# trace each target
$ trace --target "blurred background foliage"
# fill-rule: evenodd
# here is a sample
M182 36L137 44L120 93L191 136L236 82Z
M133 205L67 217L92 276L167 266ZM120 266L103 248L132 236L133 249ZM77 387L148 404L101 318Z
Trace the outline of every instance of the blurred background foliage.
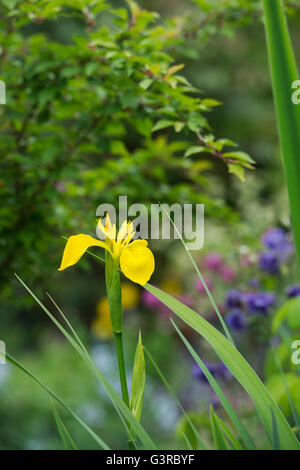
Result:
M57 262L56 254L60 234L69 235L72 231L86 229L94 224L96 207L103 202L116 203L119 195L127 195L130 202L167 202L202 201L223 218L229 213L222 199L212 198L205 189L207 185L206 170L214 171L212 160L220 159L228 164L228 169L243 178L244 167L252 168L252 160L245 152L228 151L235 144L228 140L214 139L205 114L220 103L213 99L207 99L179 72L183 67L171 51L181 40L181 31L175 20L169 23L159 19L158 14L143 10L133 2L128 3L129 8L114 9L104 1L84 2L66 2L58 0L51 2L2 2L1 55L1 76L7 86L7 105L1 108L2 119L1 142L3 158L1 188L1 229L1 274L5 278L15 271L21 271L33 281L43 275L48 277ZM199 160L198 153L212 154L210 159ZM42 267L36 260L47 255L47 261ZM198 159L182 157L196 155ZM4 289L4 295L12 292ZM73 28L70 32L70 20Z
M61 237L81 232L93 234L97 206L105 201L117 205L118 195L128 195L128 203L186 202L205 203L206 248L196 256L200 267L206 252L213 251L225 256L227 269L214 283L218 302L224 303L228 289L237 287L237 280L244 287L257 274L253 265L243 279L243 267L235 265L240 256L259 251L259 238L266 228L276 225L288 231L290 225L277 137L261 14L260 1L232 0L139 1L139 5L129 1L43 0L35 1L1 0L0 5L0 79L7 83L7 104L0 107L0 199L0 274L1 278L0 337L36 374L52 386L78 413L117 449L127 444L118 431L119 423L104 392L100 390L14 278L15 271L45 299L44 291L48 290L88 343L98 364L111 382L118 387L115 358L110 337L102 266L87 255L74 270L58 273L57 269L65 242ZM155 315L155 309L135 286L134 293L124 285L127 299L136 299L126 309L126 354L130 371L139 327L143 332L143 341L162 367L198 426L209 431L207 406L213 399L209 390L192 377L189 359L170 330L166 311ZM47 397L29 380L7 366L0 367L1 419L9 424L0 431L0 448L60 448ZM180 431L174 439L174 427L188 431L174 403L149 365L143 419L151 436L157 436L163 449L182 445ZM193 275L179 242L153 242L157 266L153 282L173 294L188 295L195 289ZM242 339L242 350L260 374L264 373L262 365L270 335L270 322L261 316L249 337ZM236 384L225 382L235 405L260 438L261 429L251 415L251 405ZM295 53L300 52L299 1L286 1ZM68 416L63 416L75 439L84 449L94 446ZM210 319L211 312L198 287L192 304ZM295 278L294 266L280 270L281 290ZM278 291L278 277L272 274L263 280L262 289ZM196 343L205 356L214 361L205 345ZM275 374L272 359L268 357L267 375ZM257 329L263 334L256 349ZM283 293L276 306L286 301ZM256 162L254 171L250 170L252 159Z

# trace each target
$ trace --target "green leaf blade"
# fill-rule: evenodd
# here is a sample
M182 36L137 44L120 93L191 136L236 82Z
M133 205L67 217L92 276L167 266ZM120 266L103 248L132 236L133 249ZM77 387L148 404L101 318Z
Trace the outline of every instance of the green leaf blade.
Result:
M294 54L286 20L283 5L281 0L263 0L265 30L268 50L269 63L277 120L281 148L288 192L296 248L298 259L298 265L300 262L300 213L299 209L300 195L300 161L299 157L300 153L300 107L293 103L292 98L292 85L299 77Z
M266 429L270 434L272 427L272 420L270 414L270 405L274 411L278 424L282 449L300 449L300 445L284 416L268 391L255 372L244 358L232 344L215 328L194 311L169 295L157 288L146 283L145 288L153 295L158 298L161 302L171 309L175 314L199 333L206 339L220 358L248 393L252 399L256 407L258 414Z
M144 396L146 375L145 368L145 363L143 346L140 332L139 334L137 346L135 354L133 371L132 380L132 384L130 400L130 408L132 413L138 421L140 421L142 410Z

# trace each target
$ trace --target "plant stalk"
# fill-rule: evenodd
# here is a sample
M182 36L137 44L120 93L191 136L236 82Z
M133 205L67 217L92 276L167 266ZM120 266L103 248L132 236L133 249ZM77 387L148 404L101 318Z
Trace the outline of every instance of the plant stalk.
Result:
M292 99L294 83L299 77L295 58L285 16L283 5L281 0L262 0L264 15L265 30L268 50L269 63L277 121L281 150L290 205L291 219L294 235L296 251L298 259L298 267L300 264L300 212L299 208L300 200L300 104L295 104Z
M122 394L123 400L128 407L129 407L129 397L127 383L125 365L124 357L123 342L123 336L122 332L114 332L114 334L116 345L118 361L120 380Z
M130 409L129 400L128 387L127 383L125 362L124 358L123 337L123 325L122 327L123 320L121 286L119 268L119 264L106 250L105 257L105 271L107 295L109 304L112 327L116 345L120 381L122 396L124 402ZM129 449L135 449L129 431L128 433L128 443ZM129 426L127 422L128 428L129 430Z

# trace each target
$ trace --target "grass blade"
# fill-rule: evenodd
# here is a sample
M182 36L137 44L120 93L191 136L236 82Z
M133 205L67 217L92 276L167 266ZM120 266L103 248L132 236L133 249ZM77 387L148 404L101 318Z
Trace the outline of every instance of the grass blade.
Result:
M31 373L26 367L21 364L12 356L8 353L6 353L6 357L9 362L13 365L18 368L36 382L45 390L49 393L49 395L53 398L66 409L93 438L100 446L103 450L111 450L108 446L89 426L81 420L71 408L57 395L46 385L40 380Z
M67 318L59 307L49 293L45 292L50 299L66 323L69 328L70 332L72 333L74 341L75 341L85 356L86 360L89 364L89 366L94 370L94 374L96 370L96 376L98 371L95 369L95 365L87 350L78 335L73 327ZM116 410L128 434L132 441L133 437L130 430L127 425L127 424L117 407ZM136 448L135 442L134 441L133 444ZM54 317L49 317L53 320ZM59 327L60 323L56 325Z
M213 437L215 444L217 450L228 450L228 446L224 437L222 430L221 430L217 421L215 415L212 405L210 405L210 420Z
M215 413L215 416L216 420L220 426L223 430L226 435L231 442L234 449L237 450L244 450L244 449L240 443L235 437L226 424L222 421L220 417Z
M188 438L185 433L183 433L183 437L186 443L188 449L190 450L194 450Z
M283 449L300 449L300 444L291 429L283 414L262 382L246 360L232 344L216 328L191 309L176 299L150 284L147 284L143 287L147 290L177 315L181 319L204 337L212 347L216 353L244 388L252 399L256 407L258 414L267 430L270 434L272 427L272 420L270 414L270 405L274 412L278 423L281 445Z
M197 438L200 449L205 450L207 450L207 447L201 437L198 431L194 425L192 421L181 404L175 393L173 389L163 374L158 365L146 347L144 347L144 349L154 368L163 382L166 387L182 412L194 433Z
M57 427L63 444L65 449L68 450L78 450L77 446L76 445L70 435L66 427L62 421L58 412L52 400L51 403L52 410Z
M256 447L252 439L235 411L224 393L220 387L215 379L199 356L181 332L173 320L171 318L171 321L178 334L191 354L193 358L199 366L203 372L206 378L216 394L219 398L223 406L236 429L244 443L247 449L253 450L257 448Z
M278 427L276 417L272 408L271 407L272 425L272 449L275 450L280 450L280 441Z
M149 435L133 415L120 396L101 372L96 366L88 354L79 345L73 338L49 311L17 274L15 274L16 277L29 293L33 297L43 310L55 324L78 353L86 363L94 375L98 379L105 389L119 415L122 419L122 422L127 432L131 433L126 424L126 421L131 426L135 433L147 449L155 450L156 447Z
M202 283L210 301L214 309L223 328L227 338L234 346L234 341L226 324L212 295L203 276L202 275L193 257L187 247L184 241L180 232L174 223L169 214L166 210L163 205L160 205L172 224L183 245L188 256L198 276Z
M66 323L70 330L73 335L74 340L77 341L78 344L84 352L88 355L88 351L86 349L84 345L80 339L78 335L67 318L59 307L51 296L47 291L46 294L49 298L58 311L59 312Z

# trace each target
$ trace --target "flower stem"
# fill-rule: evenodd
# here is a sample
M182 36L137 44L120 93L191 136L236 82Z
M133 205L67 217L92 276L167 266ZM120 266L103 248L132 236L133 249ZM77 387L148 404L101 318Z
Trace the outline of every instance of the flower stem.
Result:
M115 339L117 352L119 371L121 387L123 400L128 407L129 407L129 399L127 383L126 376L125 364L124 360L123 341L123 336L122 332L116 332L114 333Z
M123 333L122 322L123 318L122 309L122 300L120 278L120 274L118 268L118 264L107 251L105 257L106 289L109 303L112 327L115 339L118 361L119 372L122 395L123 400L129 409L130 408L125 366L123 344ZM134 447L129 431L128 433L128 443L129 449L134 449ZM129 426L127 422L128 428L129 430Z
M124 358L123 341L123 332L115 332L114 334L116 345L118 361L120 381L123 401L129 408L129 397L127 384L125 364ZM128 445L130 451L135 449L130 433L128 433Z

